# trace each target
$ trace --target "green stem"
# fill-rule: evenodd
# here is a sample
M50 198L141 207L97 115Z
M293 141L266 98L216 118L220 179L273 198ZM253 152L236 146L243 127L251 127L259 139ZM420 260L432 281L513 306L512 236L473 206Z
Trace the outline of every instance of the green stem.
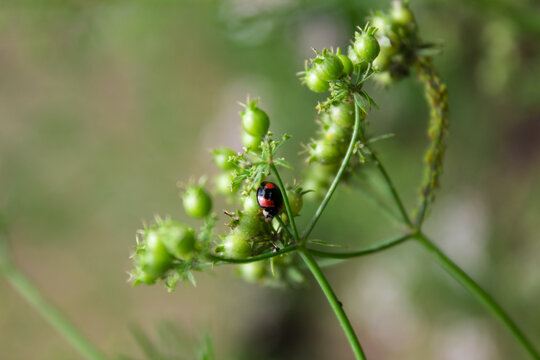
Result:
M404 221L409 228L414 228L411 220L407 213L402 201L388 173L373 150L370 148L371 157L377 168L383 177L386 184L399 210Z
M356 98L357 94L355 94L355 121L354 128L350 143L347 152L335 177L332 183L325 196L309 224L302 235L302 243L306 242L308 237L312 231L330 200L340 181L346 169L353 152L358 136L360 129L360 113L361 109L358 105Z
M347 259L367 255L381 251L398 245L415 236L414 234L408 234L395 239L360 250L351 252L330 252L324 251L308 248L309 252L314 255L318 257L330 258L337 259Z
M270 167L275 176L282 194L288 218L289 218L291 225L295 241L299 241L299 237L296 225L292 213L288 199L287 193L275 164L271 161L270 166Z
M6 278L17 292L43 317L81 354L87 359L96 360L102 360L106 357L88 341L66 318L66 317L44 298L41 293L29 279L13 265L9 264L2 267L1 272Z
M207 255L208 258L216 262L229 263L236 264L249 263L271 258L290 252L297 250L299 247L299 245L292 245L279 250L278 251L266 253L242 259L228 258L212 255Z
M345 312L341 304L321 269L309 251L305 249L300 249L300 255L317 281L327 299L343 329L352 349L356 359L359 360L366 360L366 359L359 341Z
M540 356L538 352L530 341L511 318L493 298L493 297L478 285L472 278L450 259L422 233L418 233L415 237L435 258L444 269L457 281L465 288L469 291L489 309L503 324L514 336L533 359L540 360Z

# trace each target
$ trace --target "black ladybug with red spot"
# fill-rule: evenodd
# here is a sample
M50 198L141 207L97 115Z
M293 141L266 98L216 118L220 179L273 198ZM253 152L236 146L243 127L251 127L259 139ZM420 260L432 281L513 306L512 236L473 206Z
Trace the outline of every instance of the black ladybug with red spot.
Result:
M274 216L279 213L283 205L283 198L280 189L273 182L261 182L261 186L257 189L257 199L258 205L262 208L262 212L265 218L265 221L268 222L272 220Z

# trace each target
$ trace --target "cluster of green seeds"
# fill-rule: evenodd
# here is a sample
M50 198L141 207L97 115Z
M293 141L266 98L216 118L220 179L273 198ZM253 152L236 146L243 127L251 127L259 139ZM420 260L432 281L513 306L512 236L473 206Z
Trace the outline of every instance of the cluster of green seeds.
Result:
M374 35L378 29L367 26L357 33L347 55L342 54L339 48L335 52L325 49L320 53L316 52L316 58L311 60L311 66L306 65L306 69L301 75L302 82L308 86L312 91L319 92L330 91L330 96L328 101L318 106L319 112L317 121L319 125L317 137L307 145L308 162L313 165L309 168L304 187L308 189L312 189L321 195L329 186L331 181L335 175L351 141L355 119L355 104L352 94L361 90L363 83L374 71L374 62L378 56L380 47L378 42ZM359 110L360 121L364 122L366 115L365 110ZM358 158L354 158L349 167L354 167L358 162Z
M216 192L221 195L226 195L231 205L237 208L231 211L225 210L228 231L224 234L214 234L214 222L217 216L212 213L212 197L206 189L204 181L186 186L182 196L184 211L191 217L205 220L205 224L198 233L187 225L167 219L156 218L155 223L138 232L136 253L132 256L135 266L132 275L135 284L152 284L161 279L171 290L178 280L194 280L192 272L216 263L221 259L233 259L238 260L277 250L291 244L293 240L289 232L283 228L289 224L286 214L280 213L272 222L266 222L257 201L256 191L262 180L269 176L268 157L275 153L280 142L272 140L269 131L270 122L268 115L258 106L258 100L248 101L241 113L243 151L239 153L229 148L221 147L213 150L213 161L222 172L215 177ZM296 283L302 280L303 276L298 268L296 255L284 254L267 260L238 265L238 271L246 280L271 285L278 285ZM303 191L294 183L286 189L293 215L298 216L303 204Z
M416 60L417 56L422 48L427 49L431 46L428 44L420 44L417 25L414 15L406 3L401 1L394 1L392 7L388 13L378 12L373 15L370 20L373 26L378 29L375 35L380 45L380 55L374 60L373 65L378 72L375 77L376 80L384 85L389 85L409 75L409 70Z
M277 150L288 137L284 135L281 140L274 140L270 131L270 118L259 106L258 100L248 100L240 113L242 128L241 139L244 151L238 152L222 146L213 151L213 160L221 172L214 180L216 193L226 195L233 210L225 210L228 231L224 234L215 234L214 223L218 216L212 212L212 199L203 182L188 185L183 195L184 210L189 216L204 220L204 224L198 232L184 224L167 219L157 218L154 224L139 231L136 251L133 257L135 268L132 273L135 283L152 284L161 279L172 289L178 280L194 280L191 273L222 261L240 260L278 250L296 243L289 228L290 222L285 213L281 212L267 223L257 202L256 191L263 180L273 181L270 166L290 167L285 160L277 157ZM374 74L381 81L395 80L406 74L419 47L416 34L416 22L406 3L395 2L389 14L376 13L371 19L373 25L358 29L346 56L339 49L318 51L300 74L303 83L311 90L318 93L329 92L327 100L317 106L319 127L316 137L307 146L309 169L301 188L294 182L285 188L293 216L298 216L303 204L305 189L322 194L328 189L351 143L356 117L362 130L355 142L353 156L350 160L345 177L365 159L361 147L368 140L366 114L374 102L363 88L365 82ZM239 273L248 280L268 284L295 283L302 279L295 252L239 265Z

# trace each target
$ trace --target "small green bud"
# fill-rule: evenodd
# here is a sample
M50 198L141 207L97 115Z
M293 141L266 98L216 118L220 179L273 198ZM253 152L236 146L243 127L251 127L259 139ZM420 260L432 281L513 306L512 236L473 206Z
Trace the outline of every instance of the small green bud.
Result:
M248 257L251 255L251 247L246 236L240 232L235 229L228 235L224 237L222 245L223 249L223 254L225 257L232 258L240 259Z
M353 102L343 101L342 102L335 104L330 107L328 111L330 115L331 120L338 125L344 127L352 127L355 121L355 108Z
M371 29L366 30L361 33L355 33L354 49L357 54L359 59L367 62L371 62L376 59L379 53L380 49L379 43L373 34L375 32Z
M354 68L352 60L346 55L342 54L340 49L338 47L336 54L337 56L340 60L343 66L343 73L347 75L351 75L354 69Z
M255 283L260 281L264 278L267 273L266 264L268 263L265 261L256 261L258 262L253 262L239 265L238 269L238 273L242 276L244 280Z
M255 136L251 135L245 131L242 131L241 138L241 142L244 147L249 150L255 151L255 150L259 149L262 141L262 137L260 136Z
M305 74L302 81L308 88L314 92L321 93L329 90L329 83L319 77L317 72L312 69L308 69Z
M193 186L189 186L183 196L183 205L185 210L188 215L197 218L203 218L207 216L210 212L212 208L212 200L210 196L204 189L202 186L195 186L191 185Z
M393 21L400 25L405 26L415 26L415 20L414 15L408 6L408 5L401 1L394 1L391 8L390 15Z
M214 178L214 183L216 191L220 194L227 195L229 195L233 193L233 189L232 184L233 178L231 173L227 172L219 174Z
M235 167L234 163L231 163L229 159L237 154L232 150L232 149L224 147L220 147L222 148L215 149L213 152L213 159L215 163L220 169L227 170L233 170Z
M195 242L196 242L194 230L183 224L168 220L156 229L156 232L160 242L163 243L169 253L175 257L182 260L187 260L192 257L195 250Z
M313 70L317 75L319 79L327 81L331 81L339 79L343 73L344 66L338 56L334 54L329 52L325 49L322 54L317 56L317 57L313 62Z
M287 197L289 201L290 209L291 207L292 216L297 216L301 210L303 206L303 196L300 192L291 190L287 190Z
M258 103L256 100L247 104L244 111L241 112L242 124L243 128L246 132L252 136L261 137L265 135L268 131L270 125L270 121L268 115L262 110L258 107Z
M255 214L259 212L260 208L257 202L255 193L251 193L251 194L247 196L244 200L243 205L243 209L244 213L249 214Z

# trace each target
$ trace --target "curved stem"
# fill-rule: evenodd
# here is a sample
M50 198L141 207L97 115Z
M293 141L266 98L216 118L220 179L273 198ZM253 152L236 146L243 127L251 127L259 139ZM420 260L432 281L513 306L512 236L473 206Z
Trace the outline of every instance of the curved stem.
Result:
M308 248L308 251L312 254L318 257L338 259L347 259L367 255L381 251L398 245L415 236L414 234L408 234L395 239L360 250L351 252L330 252L324 251Z
M371 157L377 168L383 177L386 184L400 212L404 222L410 228L414 228L411 220L407 213L402 201L388 173L373 150L370 148Z
M359 341L345 312L340 301L339 301L337 297L321 269L311 254L305 249L301 249L300 254L307 266L314 276L335 313L336 316L349 342L355 356L356 360L366 360L366 359Z
M478 285L472 278L450 259L434 244L422 233L419 233L414 236L435 258L442 267L457 281L470 292L488 308L503 324L514 336L533 359L540 360L540 355L533 345L530 341L511 318L493 298L493 297Z
M302 235L302 243L306 242L308 237L319 219L337 187L346 169L353 152L358 136L360 129L360 112L361 110L357 103L357 94L355 94L355 121L354 128L350 143L347 152L335 177L323 200L322 201L312 219Z
M17 292L42 316L82 355L87 359L94 360L102 360L106 357L97 349L70 323L66 317L44 298L39 289L21 272L14 265L8 264L2 267L0 271L6 278Z
M270 163L270 167L275 176L282 194L288 218L289 218L290 221L295 241L299 241L299 237L295 222L292 213L285 188L282 181L278 171L274 163L272 163L274 162Z
M234 264L238 264L254 262L266 259L275 257L296 250L300 247L297 245L292 245L279 250L278 251L266 253L242 259L228 258L212 255L207 255L208 258L216 262L229 263Z

